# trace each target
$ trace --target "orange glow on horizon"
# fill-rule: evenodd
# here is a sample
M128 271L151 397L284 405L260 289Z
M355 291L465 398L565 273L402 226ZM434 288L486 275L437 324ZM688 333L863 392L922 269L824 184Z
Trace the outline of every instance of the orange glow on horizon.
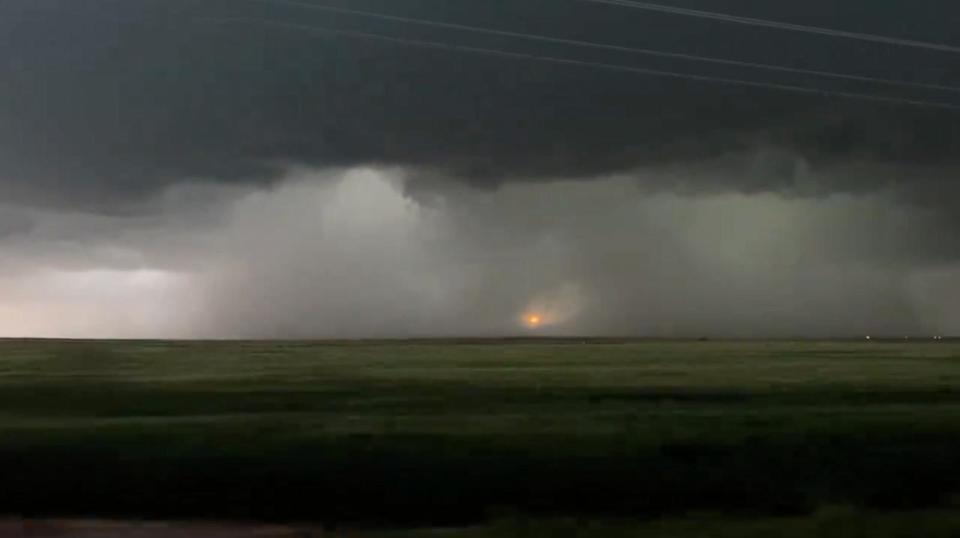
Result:
M524 321L525 325L529 328L536 328L542 325L544 319L538 314L529 314L524 317Z

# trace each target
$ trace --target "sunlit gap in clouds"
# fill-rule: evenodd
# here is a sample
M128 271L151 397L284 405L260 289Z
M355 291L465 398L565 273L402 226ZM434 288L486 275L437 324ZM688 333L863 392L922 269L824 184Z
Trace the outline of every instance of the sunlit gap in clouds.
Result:
M0 278L0 337L119 338L174 337L190 333L185 321L190 317L193 293L188 278L177 273L150 269L121 270L111 269L88 269L84 270L47 270L19 277Z

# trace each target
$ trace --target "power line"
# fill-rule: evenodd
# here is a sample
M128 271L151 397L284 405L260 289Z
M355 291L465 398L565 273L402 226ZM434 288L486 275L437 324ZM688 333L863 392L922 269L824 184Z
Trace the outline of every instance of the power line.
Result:
M615 45L502 30L384 14L380 13L321 5L309 2L293 0L247 0L249 1L281 5L399 22L530 40L558 44L569 45L689 61L694 61L821 77L835 78L861 82L920 89L948 91L960 93L960 87L935 84L913 82L827 71L807 69L697 55Z
M819 96L830 96L886 103L952 110L960 110L960 105L946 103L823 89L774 83L693 74L571 59L552 56L547 56L429 41L400 38L365 32L333 29L324 27L246 17L220 19L201 19L207 22L222 24L240 23L255 24L330 36L343 36L398 44L417 47L503 57L516 59L585 67L671 78L753 87Z
M693 9L670 6L635 0L580 0L587 2L615 5L632 8L677 15L694 17L733 23L824 35L841 38L908 47L956 53L960 53L960 46L956 46L922 41L840 30L733 15Z

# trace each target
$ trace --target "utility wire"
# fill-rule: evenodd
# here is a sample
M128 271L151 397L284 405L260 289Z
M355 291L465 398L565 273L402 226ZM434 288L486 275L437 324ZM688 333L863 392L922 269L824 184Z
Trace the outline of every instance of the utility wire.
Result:
M464 31L558 44L569 45L689 61L695 61L789 73L832 78L910 88L946 91L960 93L960 87L954 86L913 82L890 79L792 67L696 55L622 46L517 32L398 16L366 11L335 7L295 0L247 0L254 2L274 4L399 22Z
M665 5L635 0L580 0L586 2L615 5L637 9L720 21L725 22L824 35L836 37L878 43L946 52L960 53L960 46L951 45L847 31L747 17Z
M960 110L960 106L948 103L857 93L783 84L710 76L586 61L552 56L547 56L429 41L400 38L365 32L333 29L317 26L246 17L219 19L201 19L206 22L218 24L257 24L284 29L329 36L343 36L398 44L409 46L469 53L559 64L578 66L663 77L769 89L818 96L830 96L886 103L952 110Z

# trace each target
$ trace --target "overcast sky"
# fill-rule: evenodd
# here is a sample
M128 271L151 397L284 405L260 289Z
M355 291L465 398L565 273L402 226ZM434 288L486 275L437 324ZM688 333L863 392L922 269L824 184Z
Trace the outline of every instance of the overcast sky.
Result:
M873 334L960 334L960 52L742 24L580 0L122 0L7 0L0 4L0 336L271 338L447 336L551 334L663 336L843 336ZM957 2L661 0L664 5L960 47ZM408 19L310 9L311 4ZM676 54L742 62L692 61ZM540 327L525 327L525 316L540 316ZM574 45L572 41L614 45L619 49ZM463 26L499 30L500 34L466 31ZM461 26L413 24L413 19ZM548 42L506 33L556 38Z

